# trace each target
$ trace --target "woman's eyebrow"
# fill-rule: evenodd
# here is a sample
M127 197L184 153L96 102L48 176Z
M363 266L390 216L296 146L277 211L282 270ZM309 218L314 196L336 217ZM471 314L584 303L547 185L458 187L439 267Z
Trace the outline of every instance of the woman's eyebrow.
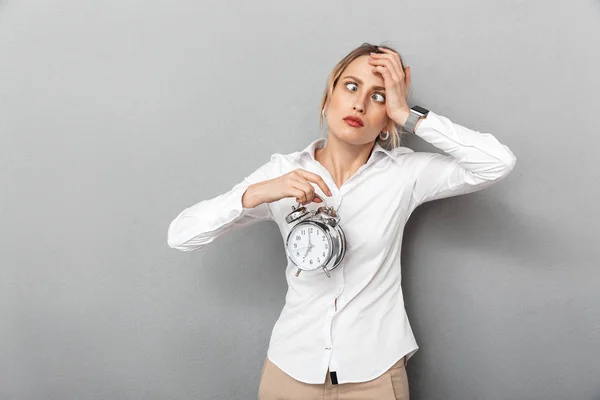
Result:
M343 78L343 79L350 78L356 80L359 84L363 84L362 80L359 79L359 78L349 75L348 75ZM372 88L376 90L381 90L385 91L385 88L381 86L373 86Z

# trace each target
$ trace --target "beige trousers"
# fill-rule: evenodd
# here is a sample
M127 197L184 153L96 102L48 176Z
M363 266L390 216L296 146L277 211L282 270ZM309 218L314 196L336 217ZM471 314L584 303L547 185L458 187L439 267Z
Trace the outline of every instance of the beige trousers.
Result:
M371 399L384 400L409 400L409 389L406 368L406 357L402 358L382 375L370 381L364 382L337 384L332 384L330 375L328 370L325 384L309 384L295 380L280 369L266 357L261 375L258 394L258 400L367 400Z

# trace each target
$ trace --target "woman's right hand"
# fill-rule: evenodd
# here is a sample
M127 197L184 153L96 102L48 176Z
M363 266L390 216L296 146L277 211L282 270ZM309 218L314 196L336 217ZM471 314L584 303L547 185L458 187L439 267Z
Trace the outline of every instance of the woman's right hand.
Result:
M244 195L244 198L248 193L248 199L253 198L256 205L263 203L268 203L288 197L295 197L297 201L303 204L307 204L313 201L317 203L323 202L321 197L315 193L315 189L311 183L316 183L326 195L331 196L332 194L329 188L321 177L314 173L299 168L279 177L257 183L250 186ZM252 200L248 200L248 205L252 206Z

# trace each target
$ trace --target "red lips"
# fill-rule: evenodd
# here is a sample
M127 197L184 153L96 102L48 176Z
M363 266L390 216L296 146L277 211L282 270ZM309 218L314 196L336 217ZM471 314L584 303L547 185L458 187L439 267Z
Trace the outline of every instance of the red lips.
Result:
M363 120L358 117L350 115L343 118L343 120L345 120L352 121L361 126L364 126Z

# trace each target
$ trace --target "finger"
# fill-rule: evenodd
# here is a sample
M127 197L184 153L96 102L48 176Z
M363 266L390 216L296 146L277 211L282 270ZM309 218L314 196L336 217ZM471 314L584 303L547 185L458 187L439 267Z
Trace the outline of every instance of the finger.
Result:
M306 193L301 190L297 190L296 200L303 205L305 205L311 203L311 201L307 199ZM323 199L319 196L317 195L316 194L312 200L312 202L319 203L323 203Z
M316 194L313 186L306 180L301 177L297 178L292 178L292 185L293 187L302 191L305 193L304 199L303 201L307 203L314 201L315 197L319 198L318 194Z
M391 54L385 54L371 53L371 57L373 60L377 60L381 61L392 71L392 75L396 82L402 82L404 79L404 72L398 57L395 57ZM393 53L396 55L397 56L397 53Z
M292 195L297 199L295 200L303 205L306 200L306 193L303 191L299 189L293 188L291 188L291 195Z
M398 76L392 63L391 60L387 59L380 58L378 59L374 59L372 58L369 62L375 65L385 67L389 72L390 81L390 85L397 83L401 83L402 81L399 76Z
M410 86L411 80L410 71L410 67L406 67L405 70L405 82L407 90L407 92Z
M408 96L408 92L410 87L411 80L410 73L410 66L406 66L408 67L403 68L404 72L400 77L402 83L404 84L405 90L406 95ZM399 60L399 56L395 53L394 53L398 59ZM402 65L400 61L397 61L399 65Z
M390 55L393 62L397 68L397 69L400 72L398 73L402 73L406 70L405 69L403 65L399 54L393 50L382 47L378 47L379 50L382 51L386 54Z
M384 79L385 84L386 88L391 89L391 86L400 86L403 93L403 95L406 99L408 96L408 92L410 81L403 78L399 78L390 70L389 65L391 64L387 64L382 60L376 60L380 62L377 62L374 60L370 60L368 61L380 68L375 68L375 71L381 73Z
M322 198L315 194L314 198L313 198L312 202L318 203L322 203L323 202ZM303 203L304 205L310 203L310 201L307 201Z
M295 197L297 202L301 203L303 205L307 204L311 202L308 195L304 190L293 187L291 188L291 192L290 194ZM322 203L323 199L319 196L315 194L312 200L313 201L317 203Z
M378 65L374 67L375 71L380 73L383 77L385 82L385 85L387 86L390 84L387 82L394 82L394 79L391 74L390 70L386 67L381 65Z
M298 169L297 172L305 179L309 181L317 184L326 195L331 196L332 196L332 192L324 181L319 175L302 169Z

